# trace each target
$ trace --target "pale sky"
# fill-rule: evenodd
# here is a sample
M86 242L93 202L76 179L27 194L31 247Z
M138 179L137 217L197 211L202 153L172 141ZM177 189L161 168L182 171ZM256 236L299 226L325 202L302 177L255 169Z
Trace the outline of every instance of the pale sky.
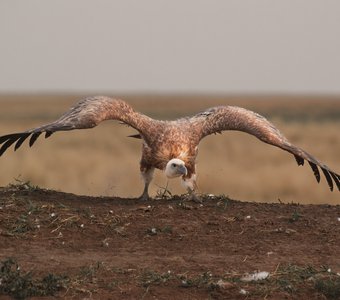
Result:
M121 1L105 0L0 0L0 93L51 92L92 93L138 92L207 93L319 93L340 94L340 0L219 0L125 0Z

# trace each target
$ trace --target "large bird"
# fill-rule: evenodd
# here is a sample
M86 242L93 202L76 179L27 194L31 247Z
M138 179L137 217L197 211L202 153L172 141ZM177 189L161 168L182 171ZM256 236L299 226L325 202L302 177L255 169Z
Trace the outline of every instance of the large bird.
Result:
M305 160L309 163L318 182L320 181L320 167L332 192L335 183L340 192L340 176L304 150L290 143L268 120L256 113L239 107L231 106L221 106L210 108L191 117L186 117L171 121L155 120L133 110L131 106L123 101L104 96L95 96L81 99L78 103L57 120L49 124L23 132L5 135L0 137L0 156L15 142L14 150L18 149L26 139L30 137L29 143L31 147L43 132L47 138L57 131L92 128L105 120L118 120L136 129L138 133L130 137L140 138L143 142L140 169L144 183L144 189L140 199L145 200L149 198L148 188L153 176L154 168L163 170L168 178L182 177L183 183L191 197L196 200L196 181L195 162L198 151L199 142L208 135L218 133L227 130L236 130L245 132L254 136L264 142L282 149L294 155L298 165L303 165Z

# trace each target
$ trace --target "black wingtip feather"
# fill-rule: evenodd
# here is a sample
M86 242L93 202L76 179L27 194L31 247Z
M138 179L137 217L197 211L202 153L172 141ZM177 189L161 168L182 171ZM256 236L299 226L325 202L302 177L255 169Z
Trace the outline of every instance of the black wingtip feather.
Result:
M14 150L15 151L20 147L25 140L29 137L31 133L23 133L22 135L17 141L15 145Z
M34 133L33 133L29 141L29 146L32 147L35 142L39 136L40 136L42 132L36 132Z
M304 165L304 159L297 155L294 155L295 158L298 165Z
M2 144L1 148L0 149L0 157L13 143L17 142L16 143L14 147L14 151L16 151L31 134L31 137L29 141L29 145L31 148L35 142L40 135L41 135L42 131L38 132L33 132L33 134L32 135L32 131L27 131L29 132L26 132L11 134L3 136L0 137L0 145ZM50 131L47 131L46 134L47 137L51 135L54 132Z
M45 138L51 137L50 136L54 133L52 131L46 131L45 134Z
M329 172L336 184L339 191L340 191L340 178L338 174L331 172Z
M0 156L2 156L2 155L16 140L16 138L12 138L14 139L8 139L2 146L0 150Z
M308 162L312 169L316 179L319 184L320 181L320 175L317 165L309 161Z
M1 144L12 138L13 138L13 136L17 135L15 134L8 134L10 135L1 136L0 139L0 144Z
M17 134L12 134L0 137L0 144L2 144L2 147L0 149L0 156L15 142L22 137L22 133L15 133Z
M321 169L323 172L326 178L328 184L331 191L333 191L333 183L332 178L327 169L321 168Z
M17 138L21 137L22 133L13 133L15 134L10 134L3 136L0 137L0 144L2 144L8 141L8 140L19 139Z

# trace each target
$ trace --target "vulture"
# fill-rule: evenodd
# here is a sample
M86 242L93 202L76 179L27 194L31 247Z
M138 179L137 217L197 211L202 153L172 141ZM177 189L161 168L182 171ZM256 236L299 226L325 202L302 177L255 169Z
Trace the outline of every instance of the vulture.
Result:
M237 106L219 106L210 108L193 116L170 121L156 120L136 111L127 103L121 100L103 96L91 96L82 99L65 113L57 120L49 124L22 132L5 135L0 137L0 156L13 144L16 151L29 137L29 146L33 145L39 136L44 133L46 138L58 131L93 128L105 120L117 120L135 129L139 133L129 136L142 139L142 154L140 162L140 170L144 183L144 189L140 197L141 201L149 199L148 187L153 177L154 168L163 170L167 178L180 177L185 188L192 199L197 199L197 193L195 163L198 152L198 145L203 138L209 135L219 133L226 130L235 130L245 132L254 136L263 142L280 148L292 154L298 165L303 165L306 160L312 170L317 181L320 182L320 169L323 174L331 191L334 189L334 184L340 191L340 175L302 149L290 143L271 122L262 116L252 111Z

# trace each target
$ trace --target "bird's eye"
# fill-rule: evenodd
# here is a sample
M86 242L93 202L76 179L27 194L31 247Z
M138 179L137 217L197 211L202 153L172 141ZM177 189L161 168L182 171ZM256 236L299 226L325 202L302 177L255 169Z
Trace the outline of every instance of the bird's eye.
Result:
M172 167L177 167L177 164L176 163L172 163Z

